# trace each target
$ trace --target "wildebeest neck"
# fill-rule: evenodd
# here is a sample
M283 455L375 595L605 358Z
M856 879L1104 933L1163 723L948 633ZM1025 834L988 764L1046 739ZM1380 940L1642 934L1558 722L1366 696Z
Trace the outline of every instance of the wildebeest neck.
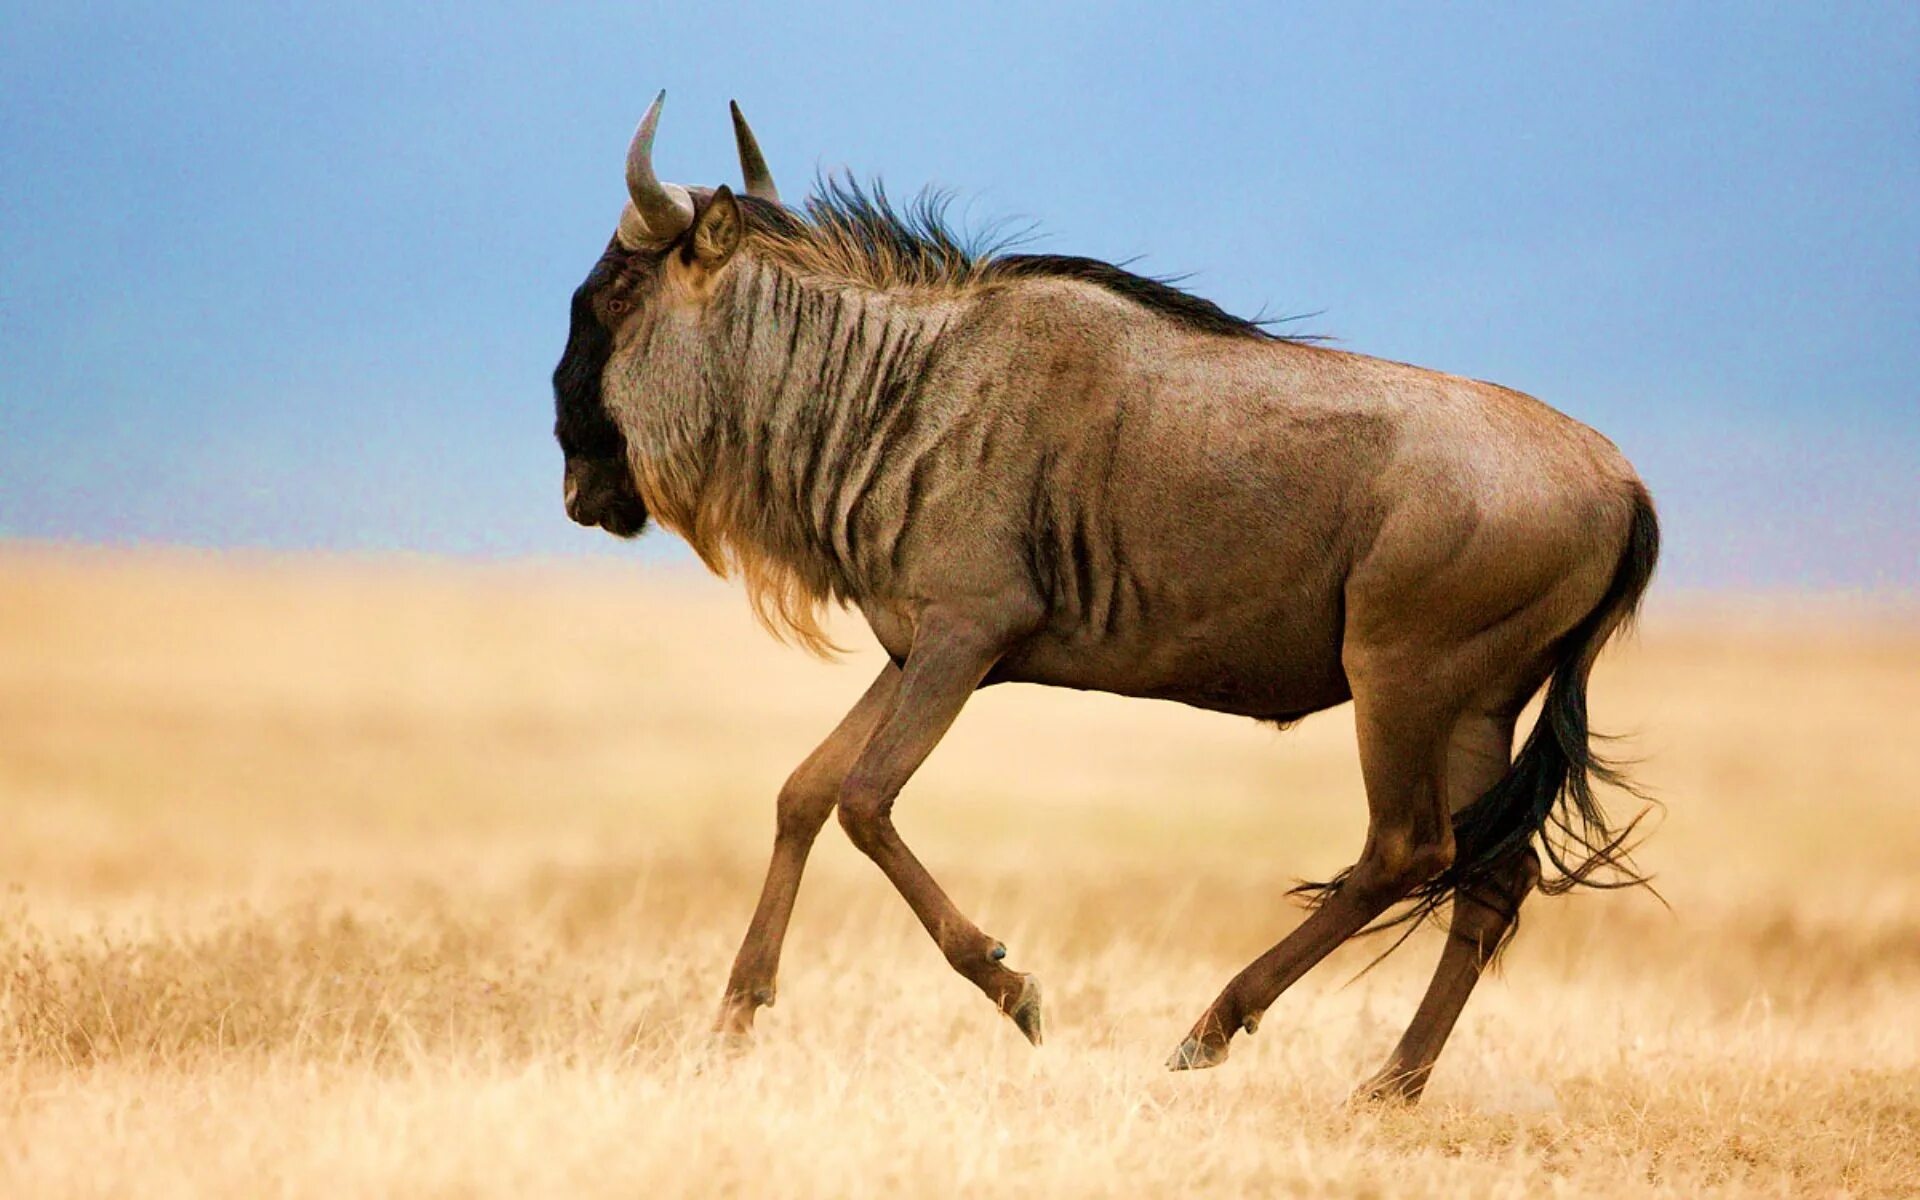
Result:
M728 302L737 312L727 325L739 374L729 418L739 426L729 441L748 459L737 464L733 477L759 494L750 502L770 534L777 526L781 545L766 547L779 556L820 564L826 591L844 599L869 583L886 558L885 535L866 504L884 477L908 471L921 443L936 432L920 399L945 331L962 304L809 280L762 262L741 275Z

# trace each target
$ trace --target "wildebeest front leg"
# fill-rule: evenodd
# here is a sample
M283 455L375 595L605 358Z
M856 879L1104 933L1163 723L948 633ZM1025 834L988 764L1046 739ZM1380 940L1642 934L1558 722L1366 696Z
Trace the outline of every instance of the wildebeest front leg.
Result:
M773 1003L776 977L783 941L811 845L835 804L848 771L897 696L901 672L890 662L831 734L788 778L778 798L776 839L761 896L734 963L717 1024L719 1034L742 1038L750 1032L757 1008Z
M1005 967L1006 948L965 917L900 838L889 815L896 796L954 721L964 704L1005 648L1004 639L967 622L924 613L912 649L903 667L897 699L849 773L839 795L839 817L851 840L883 870L939 947L952 968L975 984L1036 1046L1042 1039L1039 987L1033 978Z

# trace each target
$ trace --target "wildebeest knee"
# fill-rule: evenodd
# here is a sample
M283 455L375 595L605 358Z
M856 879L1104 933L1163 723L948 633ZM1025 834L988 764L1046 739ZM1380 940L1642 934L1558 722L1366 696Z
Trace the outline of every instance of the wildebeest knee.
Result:
M1376 834L1370 841L1366 852L1349 877L1352 885L1364 893L1396 899L1445 871L1455 860L1455 844L1448 830L1440 838L1420 839L1405 833Z
M804 765L790 776L780 791L777 806L779 832L783 834L809 836L817 832L836 802L841 781L836 777L811 771Z
M870 854L879 846L889 820L890 796L850 778L839 790L837 811L839 820L851 841L861 850Z

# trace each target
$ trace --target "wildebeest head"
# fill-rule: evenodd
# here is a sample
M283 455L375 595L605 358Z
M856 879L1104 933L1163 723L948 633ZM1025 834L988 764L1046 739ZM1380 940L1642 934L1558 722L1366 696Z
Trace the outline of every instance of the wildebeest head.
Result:
M665 92L648 109L631 143L626 168L629 197L614 237L572 299L569 340L553 375L556 404L556 435L565 456L564 495L566 512L574 521L624 537L636 536L649 518L617 414L608 405L607 375L637 353L664 360L665 383L673 381L672 337L650 349L651 337L676 302L688 299L734 254L744 234L739 205L728 187L690 189L657 180L651 164L652 146ZM778 195L754 136L735 104L731 113L748 195L777 204Z

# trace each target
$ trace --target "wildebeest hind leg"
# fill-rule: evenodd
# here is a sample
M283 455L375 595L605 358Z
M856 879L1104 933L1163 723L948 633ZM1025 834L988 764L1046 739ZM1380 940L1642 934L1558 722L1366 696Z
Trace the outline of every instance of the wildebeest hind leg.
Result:
M743 1039L751 1030L756 1009L773 1003L776 977L783 941L811 845L838 798L844 779L880 721L892 709L901 673L890 662L831 734L788 778L778 798L776 839L761 896L734 963L717 1023L717 1033Z
M1355 673L1355 699L1361 758L1370 816L1368 837L1361 856L1337 889L1292 932L1238 974L1203 1015L1167 1062L1173 1070L1212 1067L1226 1060L1231 1037L1243 1029L1250 1033L1276 998L1330 952L1452 861L1453 845L1444 787L1447 740L1457 709L1393 689L1367 689ZM1422 671L1396 671L1398 678L1419 680Z
M1446 945L1436 971L1413 1019L1385 1066L1355 1090L1354 1100L1417 1101L1456 1022L1479 979L1515 920L1518 908L1539 880L1540 866L1537 854L1529 847L1503 864L1503 879L1471 893L1455 894Z
M1432 979L1407 1030L1382 1069L1356 1089L1355 1099L1417 1101L1451 1032L1480 977L1513 924L1518 907L1539 880L1539 861L1531 848L1524 848L1500 864L1494 877L1483 886L1454 896L1447 940ZM1450 745L1447 770L1450 807L1455 813L1496 786L1510 769L1514 723L1511 711L1471 712L1456 727ZM1524 692L1501 709L1516 709L1525 698Z
M1034 979L1005 967L1006 948L966 918L900 838L890 818L894 798L951 725L967 699L1001 654L1005 641L976 625L923 613L914 644L904 664L897 699L858 758L840 792L838 813L850 839L884 871L940 948L950 965L982 990L1035 1045L1042 1041L1039 987Z

